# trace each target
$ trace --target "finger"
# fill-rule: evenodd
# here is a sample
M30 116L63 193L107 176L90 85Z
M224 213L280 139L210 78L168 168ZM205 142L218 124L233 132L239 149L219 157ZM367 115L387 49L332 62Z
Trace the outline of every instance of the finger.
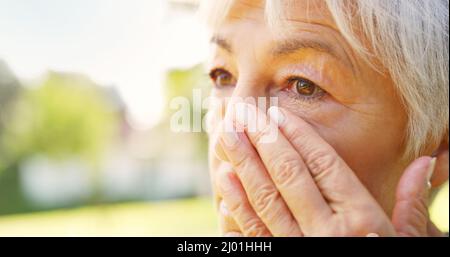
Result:
M270 117L277 122L282 133L302 157L322 195L328 202L333 211L336 212L352 210L356 211L361 210L365 210L368 205L372 204L377 205L375 200L359 180L354 173L329 144L306 122L297 116L283 109L273 106L268 111Z
M221 121L218 126L214 130L210 137L210 147L212 147L212 149L211 149L214 154L213 158L214 157L218 160L226 162L230 162L229 161L225 153L221 144L220 143L221 130L223 126L223 121Z
M220 172L219 189L223 198L223 201L232 217L233 217L240 229L245 236L270 236L270 233L261 219L257 215L248 201L244 190L233 172Z
M437 157L435 171L432 176L429 182L431 183L433 187L438 187L440 186L448 180L449 176L449 156L448 143L443 150L443 146L436 154L436 159Z
M216 106L209 110L208 114L208 128L210 129L208 135L209 135L210 147L212 147L211 152L215 155L211 157L214 157L218 159L218 160L227 161L228 161L224 152L220 144L219 143L220 131L225 110L225 104L220 104Z
M247 135L255 147L271 178L304 233L309 234L317 225L329 220L329 218L333 213L318 188L309 171L298 152L294 149L290 142L279 132L277 125L269 120L265 113L253 105L239 104L236 109L236 112L242 112L235 114L239 123L245 126Z
M428 221L427 231L427 235L430 237L442 237L446 236L445 234L441 232L431 220Z
M259 157L253 147L248 140L244 133L237 133L232 125L228 125L230 121L226 118L228 122L224 123L223 133L220 141L232 165L234 170L239 178L245 191L251 205L267 227L274 236L301 236L302 234L297 222L291 213L289 209L277 190Z
M231 232L224 234L224 237L243 237L243 234L239 232Z
M222 199L219 205L219 218L221 231L223 235L225 235L229 233L241 233L240 227L239 227L237 223L231 215L226 204Z
M221 164L213 171L214 175L212 184L214 193L215 199L216 208L218 212L220 228L223 235L227 233L234 232L240 232L240 229L233 217L231 215L227 207L220 194L219 185L220 187L219 181L220 179L218 174L222 172L232 172L232 167L229 163L221 162Z
M392 222L399 236L428 236L428 222L429 224L428 207L429 179L434 171L436 160L435 158L427 157L421 157L413 162L405 171L398 184L396 195L396 203L393 211Z
M214 146L214 151L216 158L217 158L222 161L229 162L229 161L223 148L218 139L217 141L213 142Z
M234 169L233 168L229 163L221 161L216 161L215 165L212 166L210 170L211 182L213 194L214 198L213 197L215 207L218 212L220 212L220 204L222 201L222 197L219 191L219 176L220 172L230 172Z

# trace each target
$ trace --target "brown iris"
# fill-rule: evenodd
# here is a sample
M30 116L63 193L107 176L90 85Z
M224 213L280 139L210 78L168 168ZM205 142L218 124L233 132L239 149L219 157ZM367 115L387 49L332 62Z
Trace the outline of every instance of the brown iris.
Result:
M317 86L312 82L308 80L301 78L296 78L291 81L292 85L297 93L300 95L305 96L312 96L320 90L318 86Z
M223 69L216 69L212 71L211 71L209 75L213 82L214 82L215 86L221 88L219 87L235 86L236 82L236 81L233 75L227 71Z

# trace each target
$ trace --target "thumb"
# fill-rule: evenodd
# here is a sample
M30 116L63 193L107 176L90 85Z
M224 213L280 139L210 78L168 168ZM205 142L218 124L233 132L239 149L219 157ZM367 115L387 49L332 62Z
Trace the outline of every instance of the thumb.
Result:
M426 157L422 157L417 159L408 166L400 180L397 189L395 206L393 211L392 222L399 236L428 236L428 227L430 223L428 213L428 194L430 186L429 180L434 170L436 163L436 158Z

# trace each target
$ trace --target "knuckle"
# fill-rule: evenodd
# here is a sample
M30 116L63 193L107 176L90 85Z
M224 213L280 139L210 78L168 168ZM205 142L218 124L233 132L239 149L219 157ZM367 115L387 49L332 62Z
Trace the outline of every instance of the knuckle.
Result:
M372 231L373 233L372 227L374 226L373 224L374 220L370 219L370 217L363 215L358 215L357 217L353 219L350 223L350 234L353 235L365 235L371 232Z
M242 201L235 201L228 203L228 206L227 206L230 213L235 214L239 214L243 212L244 206L244 205Z
M267 217L268 212L270 212L271 208L278 197L278 192L275 187L274 187L270 185L262 185L257 191L254 198L254 207L259 214Z
M247 170L249 168L250 164L253 160L253 159L252 155L246 154L242 154L244 155L240 155L240 158L236 160L232 163L236 170L237 171Z
M427 215L428 211L428 199L421 195L420 196L416 196L408 198L399 198L396 203L396 205L400 206L404 206L409 209L412 210L417 210L418 212L419 213L423 215Z
M248 219L243 225L243 229L246 236L253 237L257 237L264 236L267 234L266 231L264 224L260 221L256 219Z
M311 134L307 133L304 132L310 130L303 124L296 124L296 126L287 131L286 135L287 139L295 145L311 145Z
M254 139L257 144L261 144L265 142L267 138L271 135L272 131L272 128L269 126L263 126L262 128L257 130L254 135Z
M296 140L301 140L305 139L304 132L304 130L300 127L296 126L296 127L291 129L287 135L289 141L294 142L298 141Z
M345 237L350 236L357 236L368 235L369 231L373 232L375 231L371 231L370 226L372 226L368 217L360 214L353 214L350 216L340 216L339 218L331 230L329 234L325 233L329 236Z
M284 155L286 156L277 157L272 160L268 165L271 173L273 177L274 181L277 185L288 185L292 183L298 175L300 171L300 166L301 168L300 162L297 156L292 156Z
M247 236L256 237L261 236L265 236L267 233L267 231L264 224L257 218L248 218L248 214L245 207L243 202L239 201L233 203L228 206L230 213L239 220L243 220L242 225L242 230L245 234ZM229 228L226 224L224 228Z
M349 229L348 229L346 234L349 236L365 236L371 233L377 233L383 230L385 224L383 219L375 215L368 213L364 213L355 214L352 219L347 221L347 225Z
M308 164L309 167L314 177L315 176L316 177L329 172L330 171L337 168L339 165L339 159L337 155L336 154L327 152L323 150L313 150L315 151L310 151L307 156Z
M243 236L241 232L227 232L222 235L225 237L241 237Z

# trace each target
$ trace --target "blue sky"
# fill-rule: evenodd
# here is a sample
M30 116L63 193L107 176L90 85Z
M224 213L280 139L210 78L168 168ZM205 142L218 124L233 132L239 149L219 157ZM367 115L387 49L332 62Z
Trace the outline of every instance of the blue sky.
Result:
M131 111L130 118L138 126L151 126L157 122L163 107L161 86L164 73L167 69L177 67L187 67L205 59L207 55L207 43L205 30L192 13L171 10L165 0L4 0L0 0L0 58L5 60L19 77L26 80L37 78L49 70L76 72L84 73L99 83L107 85L116 85Z

